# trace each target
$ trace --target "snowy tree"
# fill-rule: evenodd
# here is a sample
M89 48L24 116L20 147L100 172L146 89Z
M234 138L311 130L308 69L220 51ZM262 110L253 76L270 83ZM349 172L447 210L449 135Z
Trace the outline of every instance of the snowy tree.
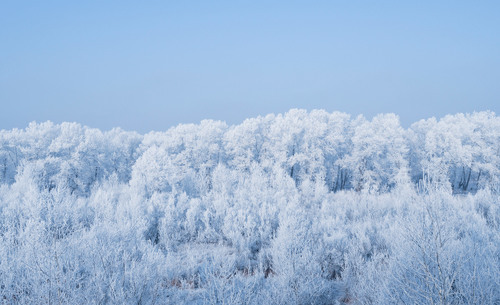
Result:
M354 133L352 140L353 146L352 151L340 162L352 170L354 190L358 191L366 190L369 191L381 192L392 189L399 184L405 184L409 182L407 160L406 156L408 151L404 137L404 130L400 127L398 117L392 114L387 115L379 115L373 118L371 122L366 121L363 117L359 117L355 122Z

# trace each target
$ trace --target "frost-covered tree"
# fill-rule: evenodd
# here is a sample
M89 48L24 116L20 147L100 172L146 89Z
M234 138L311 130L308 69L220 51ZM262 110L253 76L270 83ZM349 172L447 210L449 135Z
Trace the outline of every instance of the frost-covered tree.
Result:
M351 169L353 178L352 184L356 191L360 191L365 190L369 191L382 192L389 190L400 184L407 184L409 179L408 174L407 156L408 151L404 136L404 131L400 126L398 117L392 114L386 115L379 115L373 118L371 122L367 121L362 117L358 117L354 123L354 133L352 137L352 150L343 158L341 162L343 166Z
M497 130L500 123L497 117L490 112L480 112L482 113L449 115L438 121L434 119L424 120L413 124L409 132L411 151L412 175L414 180L422 180L426 183L431 183L437 186L450 188L456 193L474 192L485 187L496 187L498 174L498 160L499 142Z

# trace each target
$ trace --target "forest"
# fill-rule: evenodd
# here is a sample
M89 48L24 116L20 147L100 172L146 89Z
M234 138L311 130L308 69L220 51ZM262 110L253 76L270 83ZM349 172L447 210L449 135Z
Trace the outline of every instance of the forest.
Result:
M143 135L118 128L103 131L73 123L31 122L26 129L0 130L0 304L11 304L500 304L500 119L494 112L480 112L425 119L403 128L396 114L380 114L371 119L338 112L293 109L285 113L249 118L237 126L206 119L198 124L182 124L164 131L153 131Z

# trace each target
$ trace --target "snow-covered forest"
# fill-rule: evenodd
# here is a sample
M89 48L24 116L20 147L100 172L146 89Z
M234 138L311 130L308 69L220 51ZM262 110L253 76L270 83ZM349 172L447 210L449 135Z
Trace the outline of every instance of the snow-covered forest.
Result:
M370 120L337 112L291 110L287 113L247 119L239 125L229 126L225 122L206 120L198 124L179 125L164 132L151 132L145 135L116 129L104 132L74 123L31 123L26 129L0 130L0 303L9 304L405 304L500 304L500 118L491 112L449 115L443 118L422 120L404 129L395 114L381 114Z

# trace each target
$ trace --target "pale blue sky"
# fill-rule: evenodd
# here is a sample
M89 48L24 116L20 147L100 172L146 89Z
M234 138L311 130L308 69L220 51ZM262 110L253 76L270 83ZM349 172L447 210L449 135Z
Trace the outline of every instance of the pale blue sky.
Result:
M248 117L286 111L291 108L337 110L369 117L382 112L393 112L399 115L404 126L423 118L451 113L487 110L500 111L500 1L395 1L31 1L7 1L0 1L0 129L23 128L31 121L73 121L104 129L116 127L143 132L166 129L180 123L196 123L205 118L219 119L235 125Z

